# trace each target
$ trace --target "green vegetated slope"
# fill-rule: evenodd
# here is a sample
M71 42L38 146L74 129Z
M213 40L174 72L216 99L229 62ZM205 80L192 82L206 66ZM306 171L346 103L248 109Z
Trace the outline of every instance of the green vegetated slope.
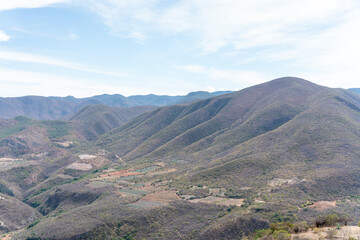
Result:
M87 188L82 184L72 187L71 183L76 181L79 177L101 168L110 162L102 156L94 160L80 159L77 147L88 148L89 143L86 138L95 138L95 136L88 137L82 130L87 129L95 134L101 134L95 126L100 126L103 134L112 128L120 126L134 117L156 107L139 107L124 109L120 109L97 105L83 108L71 121L54 120L39 121L20 116L10 120L0 120L0 192L5 196L0 198L1 212L0 233L22 229L37 221L41 216L55 210L62 211L89 204L108 191L108 188L96 189ZM90 166L89 170L67 169L69 165L78 163ZM19 212L14 211L10 206L18 206ZM84 154L91 154L87 150Z
M192 173L186 180L195 183L237 189L244 187L267 188L270 181L275 178L285 179L296 183L295 187L301 188L305 195L315 195L312 191L317 191L317 197L341 194L350 194L358 189L359 171L359 149L360 97L345 90L336 90L322 87L301 79L293 78L282 78L237 92L197 102L186 106L178 105L160 108L152 112L139 117L124 126L110 132L98 140L98 145L116 153L128 161L140 162L145 161L165 160L169 162L186 161L181 167ZM327 184L330 180L333 184Z
M103 105L91 105L83 108L70 119L73 123L75 129L81 133L86 139L90 140L94 140L99 136L113 129L121 126L128 122L134 118L146 112L153 111L156 107L146 106L141 106L129 108L116 108L110 107Z
M0 234L8 232L17 230L23 228L27 226L36 220L42 215L26 204L22 202L17 199L5 194L0 194L0 223L1 221Z

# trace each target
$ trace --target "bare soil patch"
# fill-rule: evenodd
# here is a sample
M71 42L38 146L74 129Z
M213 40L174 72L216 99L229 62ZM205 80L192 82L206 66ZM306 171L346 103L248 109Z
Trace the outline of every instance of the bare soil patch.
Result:
M190 202L195 203L201 203L214 204L226 206L240 206L243 204L244 200L245 199L239 199L225 198L210 196L209 196L205 198L195 199L189 200Z
M354 226L343 226L339 229L334 228L336 227L332 227L320 228L315 230L311 230L303 233L295 234L292 235L292 239L307 239L311 240L326 239L330 239L329 236L329 232L332 231L336 234L334 235L332 239L339 239L343 240L348 239L352 237L355 239L360 239L360 227Z
M80 170L85 171L91 170L93 168L91 164L85 163L81 163L75 162L77 163L74 163L66 167L68 169Z
M336 207L336 201L318 201L320 202L315 202L315 203L307 207L312 208L313 208L317 210L325 210Z
M22 159L10 158L0 158L0 162L11 162L18 161L22 161Z
M10 240L12 236L10 235L12 234L8 234L3 236L2 235L1 240Z
M180 200L180 198L176 193L178 192L174 191L161 191L153 193L147 195L140 200L146 201L150 201L162 203L162 204L167 205L171 202L173 201Z
M135 203L129 204L130 207L141 208L152 208L156 207L169 205L169 203L173 201L180 200L180 198L176 193L178 192L174 191L161 191L157 192L148 194Z
M65 142L55 142L53 143L59 146L64 148L68 148L72 146L73 146L74 143L72 141L69 141Z
M97 156L95 155L84 154L77 156L82 160L87 159L85 160L97 158Z

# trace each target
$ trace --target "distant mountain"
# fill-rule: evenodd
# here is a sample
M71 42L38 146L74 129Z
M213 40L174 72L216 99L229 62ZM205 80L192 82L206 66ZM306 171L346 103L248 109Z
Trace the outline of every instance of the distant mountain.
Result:
M356 93L360 94L360 88L349 88L351 89L347 89L349 90Z
M30 96L10 98L0 98L0 118L5 119L10 119L21 115L26 116L32 119L41 120L62 120L71 118L75 113L85 106L90 105L96 105L100 104L112 107L123 107L121 108L140 106L162 106L176 104L217 96L229 92L216 92L212 93L204 92L195 92L184 96L174 96L144 95L125 97L119 94L111 95L104 94L88 98L84 98L80 99L69 96L70 97L52 97Z

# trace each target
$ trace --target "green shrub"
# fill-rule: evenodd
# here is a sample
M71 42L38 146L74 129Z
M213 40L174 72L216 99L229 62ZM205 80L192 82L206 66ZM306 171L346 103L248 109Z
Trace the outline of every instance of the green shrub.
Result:
M350 221L350 217L346 215L341 215L339 218L339 215L334 213L332 214L328 214L325 216L319 216L315 219L315 223L316 227L332 226L336 226L336 225L341 223L342 224L347 225L348 221Z
M276 240L290 240L291 238L291 234L288 232L284 230L277 230L279 231L275 231L273 234L273 239Z
M327 216L326 214L325 220L327 225L330 226L335 226L340 220L339 216L336 214L328 214Z
M30 224L27 228L28 229L29 229L33 227L39 223L41 221L39 219L35 221Z
M255 239L260 238L267 237L265 236L270 236L272 234L272 230L270 229L260 229L262 230L257 230L255 235Z
M294 225L289 222L281 222L277 223L272 223L271 222L270 227L272 231L273 232L277 231L282 230L289 232L292 230L293 226Z

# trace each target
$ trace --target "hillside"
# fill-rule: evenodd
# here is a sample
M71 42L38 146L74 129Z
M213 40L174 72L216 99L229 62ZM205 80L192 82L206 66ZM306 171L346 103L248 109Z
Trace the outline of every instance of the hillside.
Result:
M3 157L0 162L3 167L0 173L0 191L4 194L27 203L41 218L19 232L13 234L13 239L232 239L241 239L259 229L268 228L270 223L306 221L312 225L317 217L330 213L336 213L351 224L357 224L360 214L360 160L360 96L350 91L319 86L303 79L287 77L275 80L236 92L187 103L156 108L134 108L120 109L103 106L93 106L85 107L69 121L35 121L23 117L0 121L0 131Z
M134 118L146 112L153 111L156 107L146 106L141 106L129 108L115 108L102 105L92 105L84 107L69 120L73 123L74 128L83 135L86 139L90 140L94 140L99 136L113 129L121 126L128 122Z
M26 204L8 195L0 194L0 234L2 234L10 231L14 231L26 227L37 219L42 215ZM8 210L11 209L11 211Z
M142 116L121 127L110 132L98 140L98 145L121 156L124 160L134 162L165 161L192 173L186 178L193 183L228 188L241 192L240 187L254 188L262 185L266 189L271 179L278 178L285 182L294 182L305 191L319 191L318 196L328 197L334 194L352 194L358 187L359 152L360 97L345 90L334 90L316 85L302 79L290 78L282 78L237 92L197 102L186 106L178 105L160 108ZM322 185L337 178L333 185L327 186ZM339 190L341 183L353 183L343 187Z
M348 90L350 90L350 91L360 94L360 88L352 88Z
M269 83L246 89L239 92L228 94L187 105L178 105L160 108L155 111L142 116L122 127L113 131L99 140L99 145L104 145L109 149L116 148L118 153L125 157L132 159L147 155L153 156L172 153L187 147L195 147L194 143L200 147L197 151L208 146L214 147L215 140L226 136L224 148L231 148L240 143L274 129L288 121L298 114L309 97L323 88L302 80L289 78L276 80ZM213 143L209 145L209 137ZM173 151L167 151L169 147Z
M161 106L187 102L199 99L207 98L224 94L229 92L216 92L212 93L204 92L194 92L184 96L162 96L150 94L151 95L139 95L126 97L118 94L112 95L105 94L87 98L61 97L51 97L31 96L8 98L0 98L0 119L11 119L18 116L26 116L32 119L39 120L63 120L71 118L78 111L85 106L92 105L104 105L112 107L119 107L124 108L140 106Z

